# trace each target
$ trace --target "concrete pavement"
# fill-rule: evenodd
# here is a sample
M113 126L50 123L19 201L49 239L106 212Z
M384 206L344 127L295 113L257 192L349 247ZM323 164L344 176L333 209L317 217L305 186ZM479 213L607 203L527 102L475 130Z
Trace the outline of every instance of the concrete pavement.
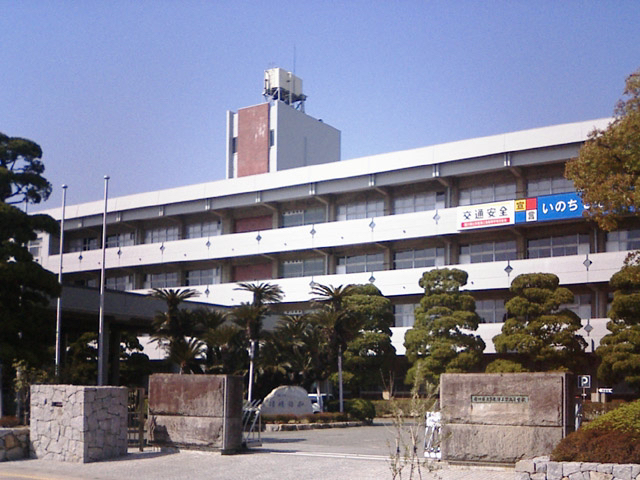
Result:
M238 455L221 455L216 452L185 451L175 452L163 452L149 448L142 452L132 449L127 456L109 461L85 464L76 464L38 460L28 460L0 463L0 480L30 479L35 480L110 480L121 479L142 480L171 479L257 479L299 480L356 479L360 480L393 478L390 458L395 451L396 438L402 446L409 438L406 433L399 437L397 429L387 422L378 421L372 426L286 432L269 432L262 435L263 445ZM514 480L513 468L465 466L453 466L438 464L431 474L425 466L421 467L422 480ZM400 478L410 479L410 467L406 465ZM420 478L415 471L413 478Z

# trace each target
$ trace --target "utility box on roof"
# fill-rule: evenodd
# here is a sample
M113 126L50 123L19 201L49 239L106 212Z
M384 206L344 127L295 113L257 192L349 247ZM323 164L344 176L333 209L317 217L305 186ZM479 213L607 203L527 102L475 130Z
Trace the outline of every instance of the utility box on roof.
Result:
M302 79L287 71L281 68L273 68L265 71L265 78L264 95L283 101L290 104L304 99L302 88Z

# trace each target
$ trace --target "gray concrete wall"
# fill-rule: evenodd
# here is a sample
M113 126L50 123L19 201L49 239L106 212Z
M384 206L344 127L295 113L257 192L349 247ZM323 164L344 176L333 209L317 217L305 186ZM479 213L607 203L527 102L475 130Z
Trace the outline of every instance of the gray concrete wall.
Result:
M31 412L30 421L31 455L40 458L54 460L87 463L127 454L127 413L128 391L126 387L105 387L62 385L31 385Z
M222 375L195 375L155 374L150 377L149 388L149 423L148 428L151 443L160 446L179 447L230 452L240 449L242 444L242 414L243 390L241 377Z
M449 461L513 463L521 459L550 454L555 445L565 436L572 422L573 412L569 404L573 376L562 373L508 374L445 374L441 376L440 395L442 414L442 458Z

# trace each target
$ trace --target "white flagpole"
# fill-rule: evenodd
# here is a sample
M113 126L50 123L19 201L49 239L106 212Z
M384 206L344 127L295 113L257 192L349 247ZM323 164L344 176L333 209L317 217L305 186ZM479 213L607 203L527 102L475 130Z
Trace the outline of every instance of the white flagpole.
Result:
M104 205L103 220L102 243L101 281L100 284L100 299L99 322L98 361L98 386L106 385L107 379L107 346L105 340L104 302L105 284L105 270L106 248L106 234L107 212L108 188L109 176L104 176Z
M62 308L61 304L62 300L62 289L57 300L56 332L55 361L55 374L58 381L60 380L61 352L61 340L62 318ZM62 185L63 192L62 203L62 211L60 227L60 240L59 255L60 259L59 264L58 281L62 286L63 262L64 240L65 208L66 208L66 199L67 185Z

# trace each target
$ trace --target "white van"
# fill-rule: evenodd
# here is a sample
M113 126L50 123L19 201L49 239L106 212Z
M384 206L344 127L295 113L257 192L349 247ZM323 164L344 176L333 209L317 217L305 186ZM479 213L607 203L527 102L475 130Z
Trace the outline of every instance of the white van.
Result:
M320 413L320 407L318 402L318 398L316 393L309 393L308 396L312 403L313 413ZM321 393L321 395L323 406L323 410L325 413L328 409L328 402L334 399L332 394Z

